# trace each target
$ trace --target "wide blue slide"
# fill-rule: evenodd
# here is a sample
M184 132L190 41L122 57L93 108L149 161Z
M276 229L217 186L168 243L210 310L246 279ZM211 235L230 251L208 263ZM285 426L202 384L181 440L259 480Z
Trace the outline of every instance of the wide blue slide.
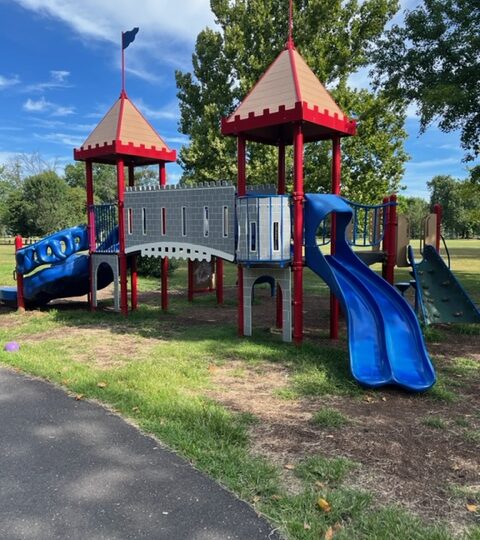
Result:
M334 195L307 194L305 208L305 245L306 265L324 280L338 299L346 316L351 370L354 377L360 384L371 387L394 384L413 391L425 391L435 383L435 373L424 343L423 336L414 311L398 291L361 261L352 250L346 238L346 229L352 217L352 208L341 198ZM323 255L317 244L316 235L319 225L330 214L336 214L337 232L335 255Z
M89 292L89 254L80 253L88 250L88 238L86 226L82 225L57 232L31 245L24 247L16 253L16 269L24 275L24 294L26 305L30 307L45 305L52 299L82 296ZM0 301L10 305L16 305L17 299L17 292L16 287L0 287ZM99 267L98 284L99 289L108 286L112 281L113 276L108 268ZM105 241L99 249L108 250L115 247L118 240L117 228ZM37 271L42 266L46 267Z

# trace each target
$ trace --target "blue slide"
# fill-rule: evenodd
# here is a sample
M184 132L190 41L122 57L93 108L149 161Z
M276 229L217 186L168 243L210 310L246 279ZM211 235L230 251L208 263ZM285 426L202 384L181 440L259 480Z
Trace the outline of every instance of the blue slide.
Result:
M305 245L306 265L324 280L341 303L347 322L351 370L354 377L360 384L371 387L394 384L413 391L425 391L435 383L435 372L425 347L421 330L414 312L398 291L366 266L351 249L346 239L346 229L352 217L352 209L342 198L332 195L307 194L305 209ZM324 256L317 245L316 233L320 223L331 213L335 213L337 226L336 254Z
M16 254L16 269L24 275L24 295L26 304L29 308L47 304L50 300L84 295L89 292L89 255L80 252L88 250L88 239L86 226L77 226L53 234L36 243L19 250ZM0 292L0 301L10 305L16 305L17 297L16 287L1 287ZM104 288L112 282L111 270L101 267L98 276L98 289ZM118 239L118 229L115 229L99 248L103 250L114 249ZM46 265L49 266L32 274L37 268Z

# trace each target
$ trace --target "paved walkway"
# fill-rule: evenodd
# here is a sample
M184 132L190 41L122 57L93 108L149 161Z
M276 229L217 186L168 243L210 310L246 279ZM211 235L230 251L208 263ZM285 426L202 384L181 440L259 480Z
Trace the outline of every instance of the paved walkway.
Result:
M268 524L257 516L254 510L170 452L158 446L155 440L144 435L117 416L94 404L75 400L52 385L0 368L0 536L2 540L33 539L37 540L72 539L92 540L111 539L226 540L230 539L254 540L279 539Z

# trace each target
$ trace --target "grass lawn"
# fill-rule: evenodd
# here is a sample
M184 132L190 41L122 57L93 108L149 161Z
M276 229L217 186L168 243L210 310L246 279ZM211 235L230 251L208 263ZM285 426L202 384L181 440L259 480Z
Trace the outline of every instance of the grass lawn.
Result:
M478 449L480 437L480 331L475 327L427 329L428 347L438 373L438 385L424 395L412 395L392 388L373 392L360 388L350 377L345 337L335 344L327 340L327 288L310 272L306 271L306 339L301 348L281 343L277 330L269 328L276 308L266 288L260 289L254 308L254 339L239 339L236 334L235 267L226 264L226 306L216 307L213 296L199 296L191 306L186 300L186 267L180 267L171 278L170 312L161 313L157 281L141 279L140 309L125 319L111 312L109 299L97 313L86 312L84 303L61 303L22 315L0 307L0 345L14 339L22 345L19 354L0 353L0 363L53 381L71 392L73 399L95 398L116 409L252 504L291 539L439 540L456 538L480 540L480 467ZM476 301L480 302L480 241L450 241L453 270ZM13 248L0 246L0 284L12 284Z

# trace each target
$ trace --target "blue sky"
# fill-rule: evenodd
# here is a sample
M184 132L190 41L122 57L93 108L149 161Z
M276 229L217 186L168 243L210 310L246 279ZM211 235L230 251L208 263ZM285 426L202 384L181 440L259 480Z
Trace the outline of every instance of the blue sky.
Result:
M39 152L49 160L55 160L62 165L72 160L73 147L80 146L104 114L118 97L120 88L120 33L135 26L141 27L136 40L127 50L127 90L130 97L170 145L177 150L189 141L177 131L178 113L174 75L174 69L188 70L196 36L203 27L214 24L208 0L183 0L176 2L165 0L82 0L81 4L73 0L0 0L0 30L2 38L2 52L0 64L0 163L19 153ZM460 178L467 175L458 133L444 134L432 126L424 135L418 136L418 120L412 107L406 125L409 135L406 148L412 159L407 166L403 184L407 186L407 194L427 197L426 182L436 174L451 174ZM362 88L369 84L366 71L352 76L351 83ZM177 164L168 165L169 181L176 182L182 170ZM403 0L403 7L414 7L415 0Z

